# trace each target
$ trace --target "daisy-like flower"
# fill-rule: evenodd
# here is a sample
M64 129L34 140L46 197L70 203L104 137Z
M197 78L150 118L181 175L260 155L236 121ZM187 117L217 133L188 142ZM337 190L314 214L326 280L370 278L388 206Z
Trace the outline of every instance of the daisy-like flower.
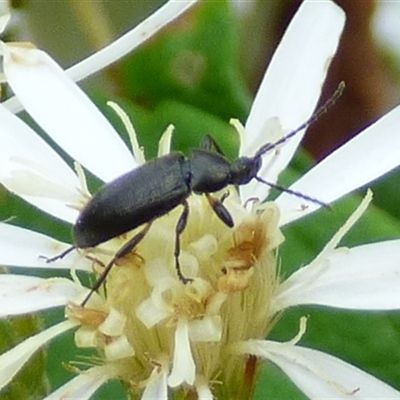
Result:
M365 372L332 356L297 344L305 330L305 321L301 320L300 332L288 343L264 340L281 314L289 307L312 304L359 310L388 310L400 308L400 241L396 240L349 248L338 248L339 241L361 215L370 200L370 194L315 259L282 282L278 274L276 250L283 239L281 228L317 210L320 205L283 192L274 202L259 203L268 196L268 187L254 181L236 191L232 187L224 203L236 224L232 229L224 225L212 210L205 196L190 195L188 224L181 236L180 262L183 275L192 279L185 283L176 275L174 254L176 224L182 212L179 207L154 221L141 242L130 254L118 260L103 287L81 306L90 289L81 285L74 272L81 270L99 274L117 251L143 227L115 238L94 248L71 252L50 267L71 270L72 279L54 278L47 279L6 273L0 276L1 316L14 316L62 306L66 308L66 320L31 337L0 356L0 388L6 386L39 348L58 335L73 329L76 347L96 347L100 358L89 368L54 392L49 398L89 398L106 380L122 380L130 396L146 399L185 398L250 398L261 362L266 359L278 365L309 398L400 398L399 392ZM0 107L0 140L2 144L0 159L0 180L8 189L45 212L73 224L89 198L81 165L106 183L145 162L132 133L134 158L107 121L48 55L34 48L13 44L3 44L4 71L8 83L21 103L41 127L77 161L75 172L21 120L4 107ZM238 128L242 133L240 155L253 156L263 143L275 141L308 120L315 107L329 63L336 50L344 22L343 12L330 1L312 2L305 1L297 12L273 58L255 100L244 129ZM400 165L400 159L394 150L399 147L400 108L396 108L304 175L290 188L329 203ZM0 226L0 264L45 269L50 266L39 256L55 257L71 245L3 222ZM259 176L273 183L290 161L301 139L300 133L265 156ZM159 156L168 153L171 131L167 130L160 143Z

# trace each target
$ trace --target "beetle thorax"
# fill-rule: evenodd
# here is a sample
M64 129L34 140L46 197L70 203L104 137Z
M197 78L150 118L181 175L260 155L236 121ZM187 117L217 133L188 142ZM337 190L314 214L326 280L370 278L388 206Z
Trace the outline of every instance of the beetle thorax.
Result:
M261 166L261 159L258 157L251 158L249 157L241 157L236 160L232 162L230 169L231 180L230 183L237 185L242 185L247 183L255 177Z

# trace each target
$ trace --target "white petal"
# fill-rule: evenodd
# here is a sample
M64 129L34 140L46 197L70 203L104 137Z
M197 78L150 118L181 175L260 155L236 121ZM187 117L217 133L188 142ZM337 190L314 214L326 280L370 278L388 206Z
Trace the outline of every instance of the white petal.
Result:
M311 115L317 103L330 61L335 53L343 27L345 16L341 9L330 1L304 1L289 26L271 61L256 97L246 124L246 135L240 151L241 155L253 156L260 146L272 140L266 131L266 126L272 118L277 117L284 131L288 132L295 129L307 120ZM271 152L264 156L264 166L275 157L274 165L269 167L267 175L260 170L260 176L269 181L276 182L278 174L286 167L293 155L303 134L299 134L280 148L278 156L274 156L275 152ZM263 200L268 193L268 187L255 181L241 188L242 200L253 197Z
M2 1L0 5L0 34L2 34L5 30L10 20L11 16L8 2L6 2Z
M221 339L222 333L222 323L221 318L218 314L214 316L205 316L204 318L190 321L189 326L189 336L191 341L198 341L203 342L218 341Z
M64 305L78 296L81 292L81 288L73 282L64 278L55 278L45 279L36 277L19 275L5 274L0 274L0 317L2 318L7 316L25 314Z
M362 201L358 206L352 213L341 227L337 231L324 247L323 249L314 261L325 256L325 252L329 254L332 250L336 249L343 238L353 227L361 218L365 212L372 201L373 195L371 190L367 190L367 192Z
M400 148L400 137L398 128L400 123L400 106L398 106L364 131L341 147L317 165L296 182L290 189L301 192L324 202L330 203L392 170L400 164L400 158L397 150ZM307 215L320 207L314 203L305 203L304 199L283 192L276 201L281 211L282 218L279 224L283 225Z
M158 367L153 369L147 384L141 398L143 400L155 400L153 399L167 400L168 398L167 376L166 372Z
M145 275L146 273L146 278L150 285L154 287L160 286L161 288L157 291L167 290L169 286L173 285L175 281L175 277L168 268L165 264L166 264L163 258L156 258L151 261L146 268ZM164 232L167 234L167 231Z
M60 254L71 246L39 233L4 223L0 223L0 264L10 266L55 269L70 269L91 271L91 262L80 255L77 251L73 251L64 257L51 263L47 263L45 258L50 258Z
M81 348L93 347L97 347L98 343L98 333L95 329L87 328L83 326L80 327L80 328L75 331L74 338L74 343L76 347Z
M0 160L0 181L9 189L44 211L64 220L72 222L76 219L77 211L67 206L66 204L77 204L80 200L80 194L78 190L80 184L78 179L73 171L53 149L30 128L18 118L4 107L0 105L0 141L1 145ZM45 197L44 195L38 196L27 195L25 191L19 191L15 188L10 186L12 182L11 179L15 171L25 171L30 169L28 167L21 164L21 160L31 161L40 169L43 176L47 176L49 180L55 182L61 189L63 187L64 197L61 201L57 199ZM26 189L33 190L28 185Z
M48 342L56 336L61 334L66 331L74 328L77 324L70 321L64 321L29 338L0 356L0 389L7 385L26 363L32 355Z
M210 387L205 384L197 384L196 387L197 395L199 400L213 400L214 398L214 397L210 388Z
M127 318L125 314L122 314L114 308L111 308L108 314L106 319L99 325L98 330L105 335L115 337L122 335L125 327Z
M325 399L329 398L336 399L400 399L400 393L383 382L361 370L337 358L322 352L298 346L268 341L254 341L244 342L240 349L246 353L268 359L280 367L306 396L311 399Z
M164 308L161 308L156 305L151 297L146 299L136 307L136 315L139 320L149 329L155 325L171 315L170 311Z
M317 262L300 269L287 279L280 287L274 305L274 310L278 311L291 306L303 304L315 304L348 309L377 310L387 310L400 309L400 298L399 294L400 282L400 239L378 243L365 245L349 249L341 248L329 253Z
M168 383L170 387L176 387L186 382L190 385L192 385L195 379L195 365L191 351L189 338L188 323L184 318L180 318L176 328L174 344L174 358L171 372L168 378Z
M77 399L81 400L88 399L108 380L112 377L110 373L110 368L104 367L95 367L83 372L49 395L43 400L56 400Z
M135 352L133 348L125 335L123 335L112 341L107 343L104 349L104 355L107 361L114 361L134 356Z
M105 181L109 181L135 167L135 163L132 155L112 126L77 85L67 76L60 66L45 53L41 50L18 47L8 45L4 57L4 71L8 82L12 89L28 112L43 129L66 151L76 160L101 179Z
M122 58L155 34L166 25L177 18L189 8L193 6L198 0L177 1L173 0L166 3L166 4L134 28L106 47L70 68L67 71L68 76L75 81L79 81L103 69ZM23 109L16 96L4 103L15 114Z

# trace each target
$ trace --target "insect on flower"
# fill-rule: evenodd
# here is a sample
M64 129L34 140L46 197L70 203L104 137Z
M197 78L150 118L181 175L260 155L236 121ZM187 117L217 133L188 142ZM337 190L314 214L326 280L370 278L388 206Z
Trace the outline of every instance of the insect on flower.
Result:
M87 203L81 212L73 228L74 245L58 256L46 260L52 262L64 256L74 249L86 249L91 248L145 224L144 228L125 243L114 255L105 267L102 273L81 305L85 305L93 293L98 290L117 261L132 252L146 235L153 221L182 204L183 210L175 227L175 247L174 251L176 274L183 283L188 283L193 280L182 273L179 261L180 249L180 237L187 224L189 213L188 198L192 192L205 195L214 212L227 227L234 227L234 220L223 203L229 193L224 193L219 200L209 194L225 189L229 185L243 185L254 179L273 188L292 194L326 207L325 203L303 194L266 181L257 175L261 167L263 155L281 145L314 122L333 105L344 89L343 81L329 100L315 112L305 123L273 143L267 143L260 147L253 157L240 157L232 162L226 159L213 139L207 136L200 148L192 150L190 157L186 158L182 153L175 152L150 161L107 184ZM242 253L247 257L252 257L251 251Z

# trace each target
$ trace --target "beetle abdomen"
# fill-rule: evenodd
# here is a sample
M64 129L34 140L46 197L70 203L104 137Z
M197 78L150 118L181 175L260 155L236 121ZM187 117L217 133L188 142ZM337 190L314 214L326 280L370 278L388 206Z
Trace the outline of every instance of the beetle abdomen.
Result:
M82 211L77 220L73 230L75 242L78 248L86 248L95 246L117 236L127 232L141 225L167 213L183 202L190 195L189 178L185 170L187 166L184 156L179 153L172 153L149 162L105 185L88 203Z

